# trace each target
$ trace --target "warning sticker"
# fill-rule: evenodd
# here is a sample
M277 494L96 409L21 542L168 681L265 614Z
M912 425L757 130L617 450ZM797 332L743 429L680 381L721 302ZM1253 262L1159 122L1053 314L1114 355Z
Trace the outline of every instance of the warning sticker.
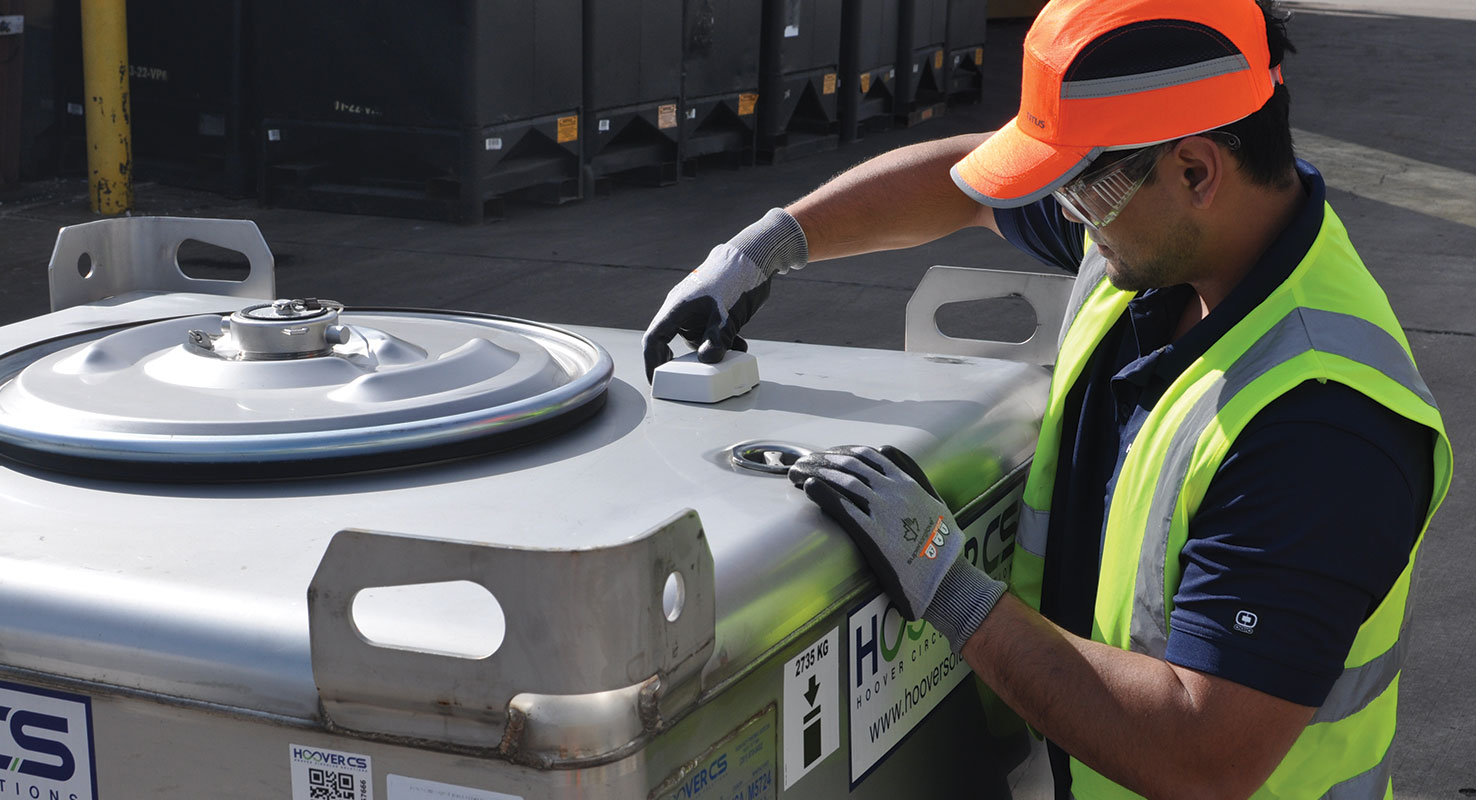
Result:
M834 94L837 87L837 73L827 73L823 79L822 92L826 95Z
M365 755L300 745L290 744L289 751L293 800L373 800L373 783L370 757Z
M933 63L934 69L942 69L944 58L944 52L940 49L934 53Z
M739 116L744 116L753 114L759 97L757 93L744 93L739 95L738 112Z
M648 795L654 800L774 800L778 791L774 785L776 721L776 708L772 704L711 748L694 767L681 769L668 778Z
M838 749L840 734L840 699L839 628L833 628L828 634L814 642L785 664L783 697L784 787L787 791L817 764Z
M565 143L578 140L578 114L558 118L557 123L557 143Z
M394 774L388 774L386 780L386 791L388 800L524 800L520 796L420 779Z
M868 73L862 73L859 79L860 85L860 89L863 94L869 92L871 84L871 75Z
M973 60L976 65L982 65L984 51L982 47L979 47L974 50Z
M665 129L673 128L677 126L677 106L674 104L665 104L658 107L658 129Z

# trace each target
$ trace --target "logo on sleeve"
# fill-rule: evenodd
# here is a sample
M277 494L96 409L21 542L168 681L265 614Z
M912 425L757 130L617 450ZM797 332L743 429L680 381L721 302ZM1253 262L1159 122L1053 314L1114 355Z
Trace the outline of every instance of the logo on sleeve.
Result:
M1253 635L1258 622L1258 615L1252 612L1245 610L1237 611L1233 628L1238 632L1249 635Z

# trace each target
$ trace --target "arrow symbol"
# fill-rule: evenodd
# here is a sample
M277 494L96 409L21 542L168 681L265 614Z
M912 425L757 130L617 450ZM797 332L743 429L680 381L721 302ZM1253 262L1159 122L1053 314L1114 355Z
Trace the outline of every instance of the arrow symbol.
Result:
M809 705L813 706L818 695L819 687L816 677L812 674L809 678L809 682L808 687L804 695Z

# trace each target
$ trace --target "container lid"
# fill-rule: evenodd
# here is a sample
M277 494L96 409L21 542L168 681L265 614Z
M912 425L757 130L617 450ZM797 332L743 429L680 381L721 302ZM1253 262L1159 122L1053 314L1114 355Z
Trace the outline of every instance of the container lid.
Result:
M0 386L0 454L31 465L106 478L223 481L332 474L410 465L503 449L557 433L594 414L602 405L614 365L606 350L582 336L551 326L503 317L430 311L346 310L336 302L305 299L254 305L226 316L194 316L143 323L56 351L54 343L32 345L37 356ZM27 362L23 350L6 358Z

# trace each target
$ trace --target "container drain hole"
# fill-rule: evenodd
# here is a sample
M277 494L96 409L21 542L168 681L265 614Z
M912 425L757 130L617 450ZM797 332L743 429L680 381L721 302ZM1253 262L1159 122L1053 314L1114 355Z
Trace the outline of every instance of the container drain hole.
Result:
M505 637L506 619L501 605L491 593L479 584L461 580L455 581L365 588L355 595L351 609L352 623L365 641L374 646L477 660L489 657L499 649Z
M670 622L675 622L680 616L683 610L685 602L685 591L684 580L681 574L677 572L671 572L668 576L663 589L663 608L666 619Z
M176 253L176 262L181 272L188 277L195 279L225 280L238 282L245 281L250 272L250 261L243 253L192 239L186 239L178 247Z
M86 279L90 277L94 269L94 264L90 253L83 252L78 258L77 265L77 271L80 277Z

